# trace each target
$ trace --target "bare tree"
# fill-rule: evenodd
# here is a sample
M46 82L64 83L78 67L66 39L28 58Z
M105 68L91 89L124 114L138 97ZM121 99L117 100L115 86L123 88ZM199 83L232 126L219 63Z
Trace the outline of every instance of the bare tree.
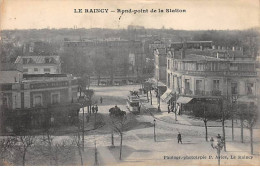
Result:
M112 129L120 135L120 154L119 158L121 161L122 157L122 152L123 136L124 129L126 122L127 118L126 116L126 112L121 110L116 106L114 107L109 109L109 113L111 125Z
M247 110L248 111L244 112L243 118L244 117L245 126L249 129L250 133L250 149L252 156L253 154L253 128L255 125L257 121L258 115L257 106L255 105L249 105L251 106L246 105Z
M16 144L17 140L16 137L8 136L9 137L5 137L0 140L0 165L11 165L9 164L13 162L12 161L14 153L14 148Z
M22 156L22 163L24 167L26 163L26 155L30 147L32 147L34 145L36 138L35 140L35 136L29 135L25 136L17 136L17 140L18 150L21 154Z
M80 157L82 167L84 165L82 153L82 147L83 149L82 144L82 137L80 133L80 131L78 131L77 134L72 136L72 144L76 146L77 148L78 153Z

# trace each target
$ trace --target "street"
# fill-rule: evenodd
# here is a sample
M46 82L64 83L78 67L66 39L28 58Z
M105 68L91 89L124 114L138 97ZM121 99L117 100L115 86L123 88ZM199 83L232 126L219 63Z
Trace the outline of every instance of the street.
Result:
M105 125L98 129L86 133L85 139L87 147L93 147L95 139L97 144L99 165L217 165L216 151L210 146L210 142L205 142L205 129L203 125L194 125L192 119L189 119L185 116L178 116L178 121L174 121L174 114L167 114L165 103L161 103L161 107L162 113L154 113L152 115L143 109L152 109L151 105L146 100L146 95L141 95L140 97L143 101L143 105L141 109L141 114L135 115L126 110L126 98L130 90L138 90L141 85L129 85L127 86L97 87L91 87L95 92L94 100L95 100L99 108L99 113L102 114L105 121L108 116L108 110L112 107L116 105L121 109L126 111L132 122L128 125L128 130L124 132L123 145L123 156L121 162L119 159L119 147L120 137L116 134L114 134L116 148L110 148L111 142L111 131L108 125ZM221 151L221 155L223 155L221 162L222 165L236 165L239 156L244 157L245 159L240 159L240 165L252 164L259 165L259 129L254 129L254 149L255 155L250 159L246 159L246 157L250 155L249 133L248 129L244 128L244 143L240 143L240 128L235 128L235 140L232 142L231 135L231 127L225 127L227 152ZM208 139L212 137L216 138L217 134L222 134L221 122L214 122L214 126L208 128ZM179 131L182 135L182 144L177 144L177 135ZM153 120L156 119L155 129L156 137L156 142L154 142L154 133ZM153 98L153 105L156 106L157 99ZM100 103L100 97L103 97L103 104ZM199 160L193 158L199 158L196 156L201 156ZM209 160L209 156L215 157Z

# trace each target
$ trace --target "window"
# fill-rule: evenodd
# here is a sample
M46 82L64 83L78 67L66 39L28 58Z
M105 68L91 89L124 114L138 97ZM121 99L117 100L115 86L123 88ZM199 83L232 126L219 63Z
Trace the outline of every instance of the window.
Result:
M184 90L185 94L189 94L190 92L190 80L189 79L185 79L185 85L184 83L185 87L185 92Z
M42 106L42 96L40 95L35 95L33 98L33 106L35 107Z
M237 91L238 87L238 84L236 83L231 83L231 94L233 95L234 94L238 94L238 89Z
M24 72L28 72L28 68L24 68L23 71Z
M50 72L50 68L44 68L44 72Z
M219 90L220 81L218 80L213 80L213 90Z
M233 71L237 71L238 69L238 65L235 63L230 63L230 70Z
M38 72L38 68L34 68L34 72Z
M196 80L196 91L202 91L202 80Z
M58 104L60 101L60 97L59 93L54 93L52 94L51 95L51 104Z
M246 88L247 86L247 95L252 95L253 93L253 83L247 83Z
M169 88L170 86L170 74L168 72L168 82L167 80L168 84L167 84Z
M204 64L198 63L197 66L197 70L200 71L204 71Z
M175 89L174 78L174 76L172 76L172 88Z
M51 63L51 58L45 58L45 63Z

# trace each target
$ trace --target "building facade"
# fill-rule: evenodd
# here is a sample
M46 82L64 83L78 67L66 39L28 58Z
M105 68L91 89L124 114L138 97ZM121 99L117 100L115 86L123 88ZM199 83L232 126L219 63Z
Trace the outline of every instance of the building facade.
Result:
M10 78L11 82L3 81L0 83L1 91L0 95L1 99L0 105L1 109L1 124L2 132L5 132L6 128L11 128L13 132L17 132L21 129L36 128L42 128L48 124L56 122L60 124L67 124L72 123L72 116L75 121L79 108L79 106L77 102L78 98L78 78L72 77L71 75L61 74L40 74L34 75L25 74L22 76L17 76L21 78L15 81ZM10 76L14 75L12 70L9 73ZM4 72L7 73L8 71Z
M211 100L215 100L217 104L219 100L224 100L227 102L231 102L234 97L238 102L257 103L257 99L259 88L259 81L256 69L256 63L250 58L246 58L240 59L229 57L208 56L204 55L194 54L186 48L180 48L178 49L172 49L168 51L167 56L166 84L168 90L162 95L162 99L176 107L178 105L186 104L194 100L205 100L203 101Z

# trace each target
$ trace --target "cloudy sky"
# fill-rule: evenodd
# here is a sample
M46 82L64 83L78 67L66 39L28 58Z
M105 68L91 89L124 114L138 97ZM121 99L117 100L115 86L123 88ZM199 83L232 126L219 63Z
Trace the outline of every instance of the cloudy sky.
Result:
M205 29L246 29L260 25L259 13L260 9L259 4L260 0L159 0L105 0L47 0L0 0L1 4L0 23L0 29L5 29L56 28L72 28L76 26L80 28L125 28L129 25L137 25L144 26L147 28L167 28L192 30ZM185 9L186 13L156 13L124 14L116 13L117 9L125 10L130 9L134 10L145 9L149 10L154 9L158 11L159 8L164 10L167 9ZM108 9L109 13L74 13L74 9Z

